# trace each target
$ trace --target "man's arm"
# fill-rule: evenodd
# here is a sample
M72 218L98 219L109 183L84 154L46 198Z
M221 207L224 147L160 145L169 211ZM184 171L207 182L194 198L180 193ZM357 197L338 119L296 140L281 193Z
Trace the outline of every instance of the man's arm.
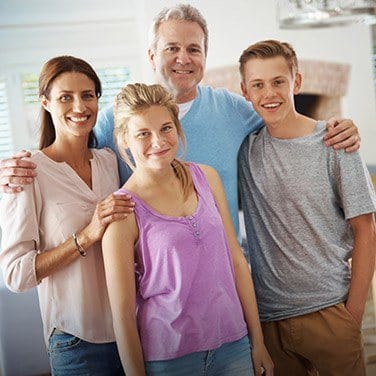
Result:
M352 152L356 151L360 148L361 140L360 135L358 129L351 119L345 119L334 117L328 121L326 125L327 133L324 137L324 141L326 146L333 146L334 149L345 149L346 152Z
M35 168L36 170L36 165L30 160L31 154L29 151L22 150L22 151L14 155L13 157L6 159L0 161L0 186L1 190L5 193L14 193L23 191L22 185L29 184L33 182L34 178L37 174Z
M352 274L348 298L346 304L346 308L358 323L361 324L369 289L375 268L376 236L376 226L374 213L369 213L371 214L360 215L349 220L354 233L354 245L352 257Z

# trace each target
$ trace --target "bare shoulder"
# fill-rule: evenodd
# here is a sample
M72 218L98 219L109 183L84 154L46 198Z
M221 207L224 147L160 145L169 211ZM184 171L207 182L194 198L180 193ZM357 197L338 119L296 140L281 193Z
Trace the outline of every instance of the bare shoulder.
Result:
M107 227L104 237L110 238L114 237L125 236L129 239L133 240L135 242L138 238L138 229L137 222L135 216L135 212L129 214L126 218L112 222Z
M216 169L208 165L200 164L198 164L198 165L205 175L206 178L211 186L215 186L221 183L221 180L219 175Z
M203 164L198 164L198 165L208 179L219 178L219 175L216 169L211 166Z

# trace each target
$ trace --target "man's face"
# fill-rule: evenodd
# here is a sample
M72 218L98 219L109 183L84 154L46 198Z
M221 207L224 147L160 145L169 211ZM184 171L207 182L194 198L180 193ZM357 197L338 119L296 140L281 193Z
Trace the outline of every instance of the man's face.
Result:
M156 80L170 91L174 95L175 99L178 103L183 103L194 99L197 94L197 86L202 79L204 72L206 60L204 42L204 32L196 22L186 21L169 20L164 22L159 26L157 43L155 49L149 49L149 56L151 63L156 75Z
M263 59L259 58L252 58L245 63L244 68L244 80L241 85L242 91L245 98L253 104L254 108L263 119L266 125L275 127L289 121L295 113L294 100L294 95L298 93L301 85L301 77L299 73L294 73L290 71L286 60L281 56Z

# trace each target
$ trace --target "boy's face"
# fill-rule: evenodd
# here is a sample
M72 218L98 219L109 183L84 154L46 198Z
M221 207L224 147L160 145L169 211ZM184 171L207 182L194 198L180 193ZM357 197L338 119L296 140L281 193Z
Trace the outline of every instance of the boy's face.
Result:
M287 61L281 56L262 59L260 58L253 58L247 61L244 67L244 80L241 84L242 91L245 98L253 104L254 108L263 119L266 125L274 127L289 121L295 114L294 99L294 95L298 94L301 84L301 75L298 73L292 73L289 69Z

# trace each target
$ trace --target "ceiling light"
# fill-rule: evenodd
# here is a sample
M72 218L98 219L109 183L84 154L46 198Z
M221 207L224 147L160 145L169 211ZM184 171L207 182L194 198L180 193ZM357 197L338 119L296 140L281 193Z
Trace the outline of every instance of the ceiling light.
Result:
M345 25L355 23L376 24L376 0L285 0L278 0L277 4L278 10L277 15L280 28L288 29L305 28L312 28Z

